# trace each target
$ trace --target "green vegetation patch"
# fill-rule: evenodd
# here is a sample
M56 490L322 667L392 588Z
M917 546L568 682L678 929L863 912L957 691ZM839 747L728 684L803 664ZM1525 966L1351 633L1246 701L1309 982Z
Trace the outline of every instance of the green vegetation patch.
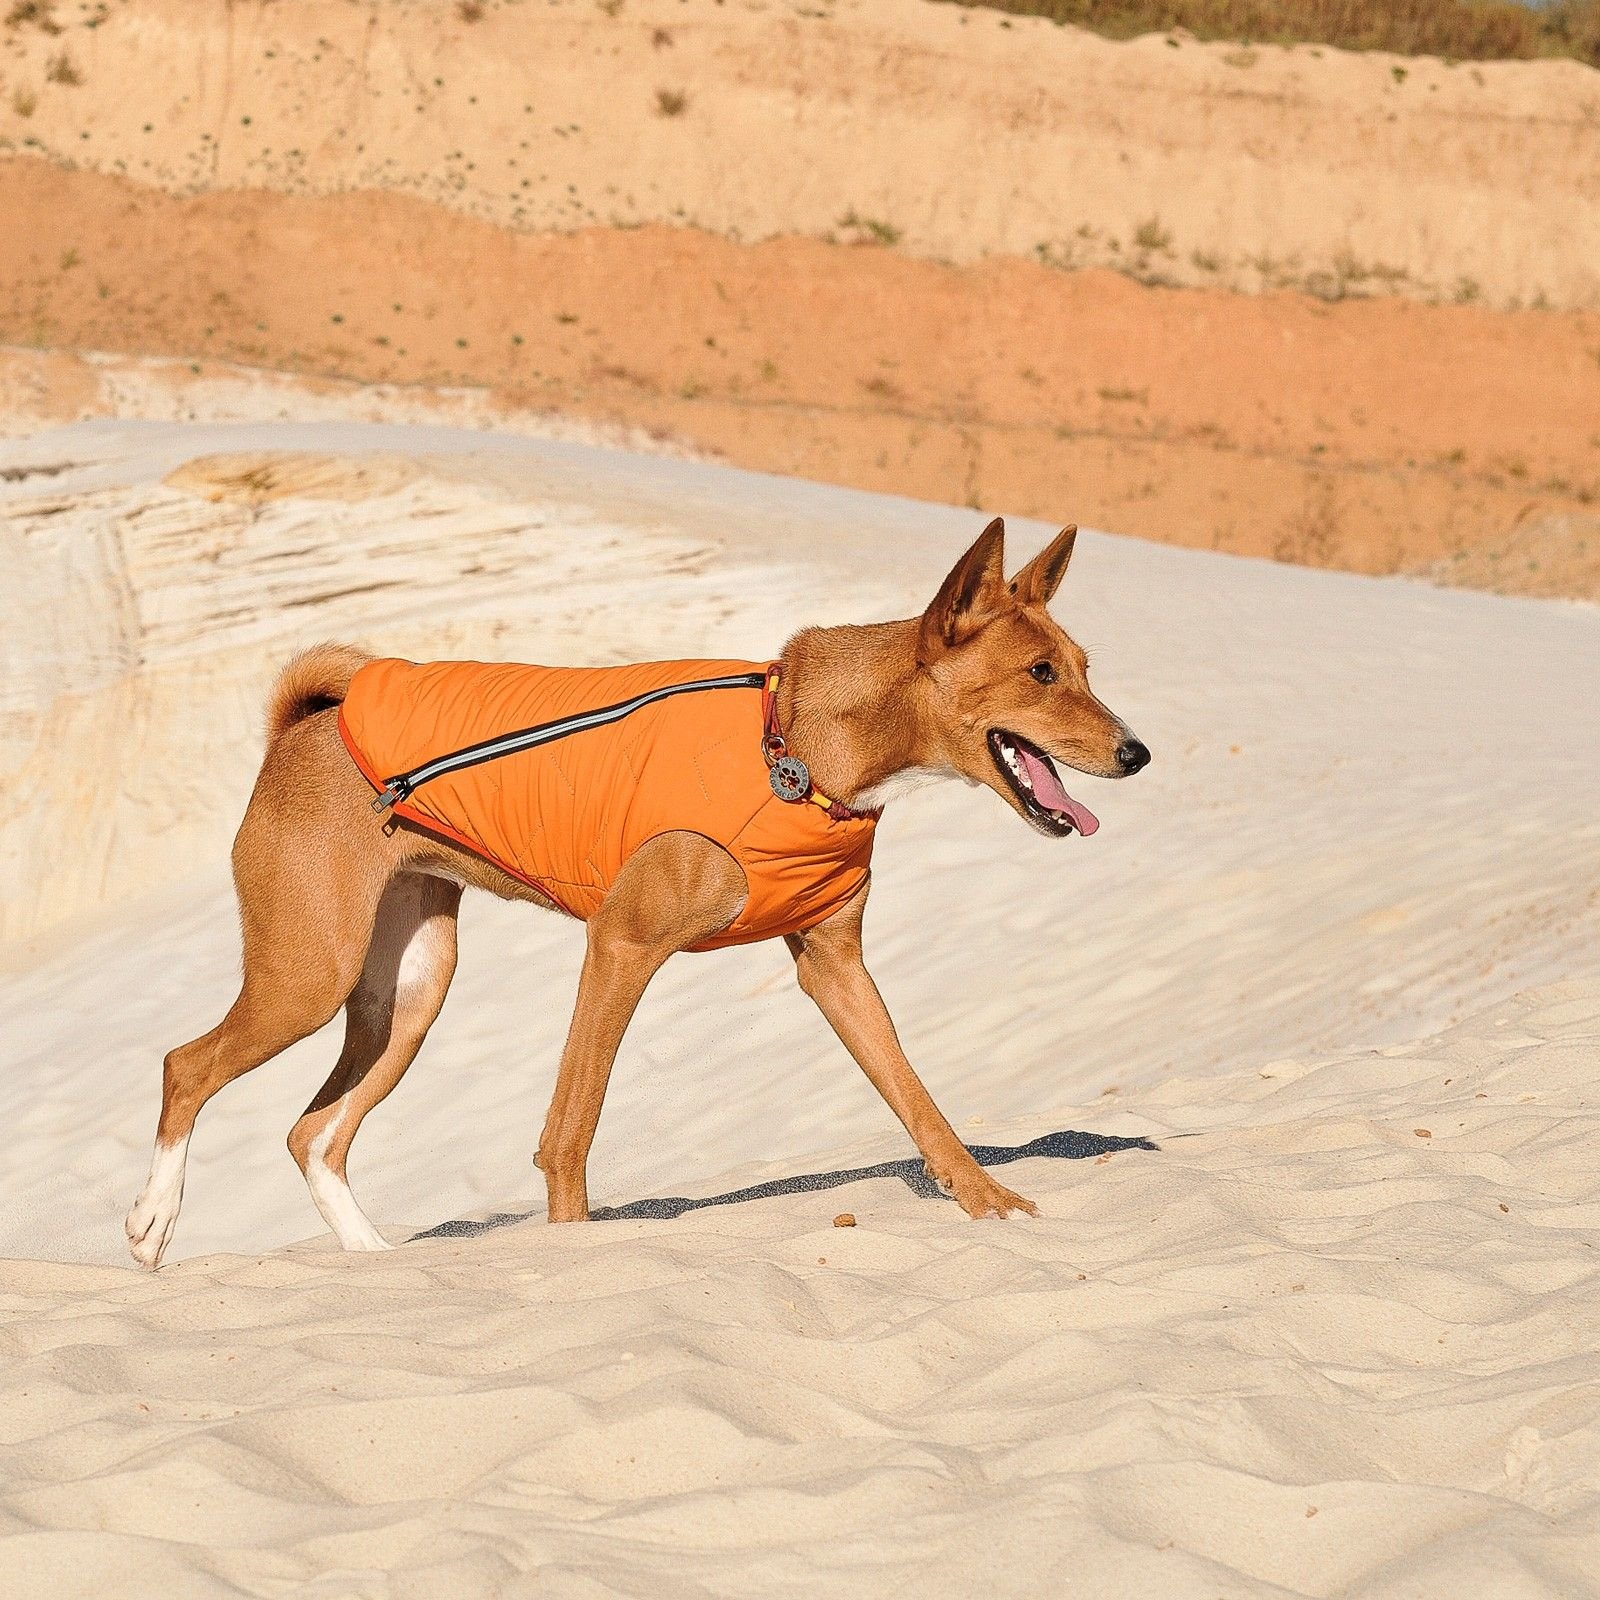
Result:
M1046 18L1118 39L1182 29L1198 38L1274 44L1313 43L1354 50L1381 50L1400 54L1437 56L1450 60L1492 60L1570 57L1600 68L1600 0L1557 0L1537 8L1496 0L952 0L958 4Z

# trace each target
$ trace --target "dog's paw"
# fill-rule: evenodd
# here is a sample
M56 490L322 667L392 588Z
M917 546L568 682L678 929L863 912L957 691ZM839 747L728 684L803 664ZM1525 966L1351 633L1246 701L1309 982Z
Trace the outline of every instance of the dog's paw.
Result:
M968 1215L974 1219L992 1217L1005 1218L1015 1211L1034 1217L1039 1214L1035 1204L998 1183L982 1168L975 1165L971 1171L948 1178L935 1177L935 1181L950 1194Z
M159 1266L174 1231L176 1214L157 1207L145 1196L140 1196L124 1222L130 1250L136 1261L148 1271L154 1271Z

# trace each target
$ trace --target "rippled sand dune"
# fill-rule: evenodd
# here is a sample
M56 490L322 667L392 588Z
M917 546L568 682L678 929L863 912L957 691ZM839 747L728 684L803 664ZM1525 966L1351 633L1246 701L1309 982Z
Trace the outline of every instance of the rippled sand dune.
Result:
M644 1221L545 1229L533 1220L360 1258L308 1244L267 1256L211 1255L146 1278L108 1267L16 1262L3 1266L7 1467L0 1500L8 1594L652 1595L1061 1593L1057 1585L1179 1596L1579 1595L1600 1561L1600 1398L1595 1385L1599 984L1528 994L1433 1039L1380 1052L1169 1082L1076 1121L1147 1138L1152 1146L1006 1167L1044 1212L1031 1222L974 1224L891 1175ZM895 1160L902 1146L887 1138L811 1158L806 1173ZM984 1141L1017 1146L1056 1123L1035 1118L985 1130ZM705 1189L794 1176L788 1167L744 1170Z

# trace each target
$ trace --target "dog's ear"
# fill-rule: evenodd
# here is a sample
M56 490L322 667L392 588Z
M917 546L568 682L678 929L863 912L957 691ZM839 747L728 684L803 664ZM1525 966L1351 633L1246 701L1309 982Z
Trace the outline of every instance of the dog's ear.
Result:
M1010 590L1019 605L1046 605L1054 595L1064 576L1072 554L1077 534L1077 525L1069 525L1019 571L1010 584Z
M1006 587L1003 572L1004 520L996 517L950 571L934 600L922 617L918 658L924 663L976 632L983 623L1006 607Z

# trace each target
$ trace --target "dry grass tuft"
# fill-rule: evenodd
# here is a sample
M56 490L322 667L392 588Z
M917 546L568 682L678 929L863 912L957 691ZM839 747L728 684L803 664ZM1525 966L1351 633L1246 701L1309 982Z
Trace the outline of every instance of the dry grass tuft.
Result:
M1407 55L1431 55L1453 60L1495 60L1566 56L1600 67L1600 0L1555 0L1537 8L1500 0L954 0L959 4L1047 18L1119 39L1182 28L1200 38L1255 43L1314 43L1355 50L1382 50ZM1248 65L1237 56L1228 58L1231 65Z

